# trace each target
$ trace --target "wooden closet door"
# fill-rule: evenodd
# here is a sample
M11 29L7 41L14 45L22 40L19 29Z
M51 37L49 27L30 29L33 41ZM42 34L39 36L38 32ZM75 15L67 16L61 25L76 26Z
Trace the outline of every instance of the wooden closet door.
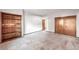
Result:
M71 16L67 17L64 17L64 34L74 36L76 36L76 16Z
M2 21L1 19L2 23L2 42L4 42L8 40L8 39L12 40L10 39L17 37L21 37L21 15L10 14L6 13L2 13Z
M58 33L63 33L63 19L61 17L57 17L56 19L55 17L55 32Z

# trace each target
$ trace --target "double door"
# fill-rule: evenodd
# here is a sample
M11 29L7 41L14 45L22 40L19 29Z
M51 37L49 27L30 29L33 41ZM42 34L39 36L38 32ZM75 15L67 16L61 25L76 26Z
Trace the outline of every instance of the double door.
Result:
M72 36L76 36L76 16L68 16L66 17L56 17L55 20L55 32L57 33L64 34Z

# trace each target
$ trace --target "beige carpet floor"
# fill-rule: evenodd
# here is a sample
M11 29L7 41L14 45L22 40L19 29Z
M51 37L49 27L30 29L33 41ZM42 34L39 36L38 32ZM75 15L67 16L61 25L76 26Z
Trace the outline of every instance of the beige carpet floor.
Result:
M5 42L0 44L0 50L78 50L79 48L79 38L77 38L70 36L60 34L49 32L35 32L37 33L27 34L29 35L24 35L24 37L14 39L10 41Z

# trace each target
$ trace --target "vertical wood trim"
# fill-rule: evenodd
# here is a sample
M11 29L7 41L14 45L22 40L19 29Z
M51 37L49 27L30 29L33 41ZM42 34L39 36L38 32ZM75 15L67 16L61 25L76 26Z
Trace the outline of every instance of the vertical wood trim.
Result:
M1 18L2 20L1 14L0 12L0 44L2 40L2 23Z

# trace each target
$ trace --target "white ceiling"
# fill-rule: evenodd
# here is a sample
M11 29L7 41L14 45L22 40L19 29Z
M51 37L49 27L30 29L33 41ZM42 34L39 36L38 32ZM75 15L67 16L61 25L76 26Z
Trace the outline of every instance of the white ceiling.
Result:
M75 12L75 13L79 12L79 9L25 9L24 11L29 14L40 16L46 16L57 13L66 12Z

